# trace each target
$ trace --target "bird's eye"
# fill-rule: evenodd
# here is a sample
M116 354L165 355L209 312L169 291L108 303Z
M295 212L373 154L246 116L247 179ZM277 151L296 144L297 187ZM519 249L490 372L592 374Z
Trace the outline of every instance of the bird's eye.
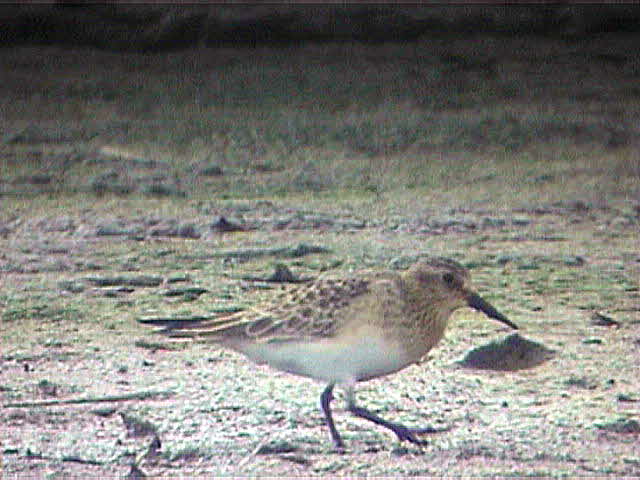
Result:
M456 280L454 274L450 272L445 272L442 276L443 281L449 286L453 286L456 284Z

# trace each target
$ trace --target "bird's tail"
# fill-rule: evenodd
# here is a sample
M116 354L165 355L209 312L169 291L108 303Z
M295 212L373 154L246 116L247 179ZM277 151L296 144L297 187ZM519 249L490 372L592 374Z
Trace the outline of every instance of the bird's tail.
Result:
M241 311L243 312L227 313L216 316L192 316L184 318L169 318L159 317L139 318L138 322L145 325L151 325L157 327L154 332L175 339L185 339L195 341L221 341L226 337L234 336L239 337L246 335L246 328L248 323L255 319L254 312Z

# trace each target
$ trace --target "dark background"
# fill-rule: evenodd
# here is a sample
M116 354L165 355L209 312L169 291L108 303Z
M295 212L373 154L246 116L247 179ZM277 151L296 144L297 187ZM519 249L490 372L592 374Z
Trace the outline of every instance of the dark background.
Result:
M637 31L640 24L640 6L631 4L601 5L550 4L489 6L483 5L414 6L382 5L233 5L190 5L184 6L157 4L133 5L125 3L97 4L78 2L64 2L47 4L7 5L0 7L0 21L3 27L0 37L1 46L29 43L83 45L118 51L153 51L184 48L197 44L209 46L225 45L286 44L311 40L318 41L353 40L368 42L409 41L423 34L439 32L526 34L545 34L577 36L616 31Z

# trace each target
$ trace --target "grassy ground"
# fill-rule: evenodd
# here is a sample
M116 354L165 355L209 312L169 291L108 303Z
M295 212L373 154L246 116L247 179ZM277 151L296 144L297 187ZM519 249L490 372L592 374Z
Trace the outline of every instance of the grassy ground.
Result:
M4 472L9 475L47 477L124 475L135 466L156 475L325 475L640 475L640 384L637 377L640 354L639 242L640 192L638 56L635 37L612 35L586 41L537 38L430 38L406 45L331 44L283 48L205 50L142 56L36 47L1 51L0 239L1 373ZM556 351L543 366L506 372L469 370L456 363L467 351L504 335L495 324L468 310L457 313L445 342L424 362L393 376L361 385L359 398L370 408L408 423L451 427L422 449L398 443L385 432L338 412L338 422L349 448L345 456L333 452L318 406L319 384L250 364L237 354L206 347L171 347L135 323L138 317L208 315L252 305L273 293L274 284L246 280L246 276L268 276L277 264L286 264L299 276L314 276L367 268L402 268L424 253L454 257L471 268L478 290L522 327L522 335ZM238 232L220 232L220 216L240 227ZM591 317L598 311L618 323L604 327ZM162 442L156 453L148 447L155 434ZM55 403L81 399L88 403Z

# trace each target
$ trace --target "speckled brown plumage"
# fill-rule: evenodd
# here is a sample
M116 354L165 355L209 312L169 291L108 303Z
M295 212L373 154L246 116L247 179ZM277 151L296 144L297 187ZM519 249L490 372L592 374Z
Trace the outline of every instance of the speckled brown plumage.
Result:
M352 302L368 292L371 279L354 277L338 279L322 279L308 285L298 286L279 294L269 301L241 312L224 317L203 322L193 327L188 333L184 330L171 332L175 334L186 333L190 337L196 339L209 339L223 343L227 341L237 341L243 339L259 342L273 342L304 339L325 338L335 335L340 325L341 312Z

